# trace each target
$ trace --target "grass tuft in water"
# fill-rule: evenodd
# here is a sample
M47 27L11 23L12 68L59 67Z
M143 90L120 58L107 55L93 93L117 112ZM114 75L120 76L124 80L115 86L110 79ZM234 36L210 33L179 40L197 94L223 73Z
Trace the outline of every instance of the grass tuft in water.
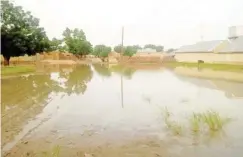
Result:
M195 134L201 133L206 127L207 130L205 131L210 132L217 132L222 130L225 125L226 124L232 120L229 118L225 118L223 117L217 112L209 110L210 111L208 111L201 113L193 113L189 120L190 128L191 131ZM183 131L183 125L178 122L171 120L171 117L172 113L168 111L167 107L163 108L165 109L162 109L163 112L162 113L164 121L167 127L173 134L177 135L181 135Z
M181 135L183 130L182 124L181 126L179 123L179 122L174 121L170 119L170 118L172 114L168 111L167 107L166 107L161 111L163 111L162 115L163 114L164 121L168 129L175 135Z
M196 114L194 112L190 120L191 126L191 130L195 133L201 132L200 131L200 121L201 123L200 117Z
M222 130L223 126L231 120L228 118L224 118L221 116L220 116L218 112L212 111L207 111L203 113L197 115L198 119L208 126L209 131L217 131Z

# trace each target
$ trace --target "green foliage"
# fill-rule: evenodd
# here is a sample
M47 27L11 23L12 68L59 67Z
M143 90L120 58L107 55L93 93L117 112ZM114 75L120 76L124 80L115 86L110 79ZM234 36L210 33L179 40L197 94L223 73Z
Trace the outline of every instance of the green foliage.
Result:
M200 113L194 113L192 119L192 129L194 132L196 127L199 131L199 123L204 124L208 127L209 131L218 131L222 129L224 125L230 121L230 119L228 118L224 118L219 115L219 113L212 111L206 111L208 112Z
M175 51L176 49L171 48L166 51L169 53Z
M124 55L127 56L131 57L132 56L136 53L137 50L135 50L137 49L132 46L128 46L126 47L125 48Z
M114 47L114 51L118 53L121 53L121 45L118 45Z
M93 54L94 55L98 57L107 57L108 55L111 51L111 47L110 47L103 45L97 45L94 47Z
M25 54L31 55L36 53L37 52L41 52L46 51L49 49L50 45L49 46L49 41L43 28L39 27L39 19L36 18L32 16L30 12L26 12L19 6L14 6L13 3L12 3L7 0L3 0L5 1L1 1L2 12L1 25L1 40L2 55L3 55L7 65L9 64L9 60L11 56L19 56Z
M131 56L137 52L137 50L142 49L142 47L138 45L134 45L130 46L125 46L123 47L123 51L124 55L129 56ZM114 51L118 53L121 53L121 45L118 45L114 47Z
M159 52L163 52L164 48L164 46L162 46L158 45L157 47L156 45L156 51Z
M78 55L82 55L80 56L86 55L92 52L92 46L90 42L86 40L86 38L85 34L82 29L74 28L76 29L72 30L68 28L67 27L63 33L65 43L69 52Z
M228 123L231 119L220 116L219 113L212 111L206 111L208 112L198 113L193 113L189 120L190 127L190 131L191 131L194 133L200 133L201 131L212 132L217 132L222 130L224 125ZM161 110L162 112L163 118L166 125L169 130L173 133L177 135L181 134L182 132L182 125L181 125L177 122L171 119L171 115L172 115L168 110L167 108Z
M143 47L145 48L149 48L157 50L155 51L158 52L162 52L164 49L164 47L160 45L156 45L158 46L152 44L148 44Z
M54 51L57 50L61 52L63 52L67 49L66 48L65 46L62 46L62 42L64 41L56 38L53 38L50 42L50 51Z

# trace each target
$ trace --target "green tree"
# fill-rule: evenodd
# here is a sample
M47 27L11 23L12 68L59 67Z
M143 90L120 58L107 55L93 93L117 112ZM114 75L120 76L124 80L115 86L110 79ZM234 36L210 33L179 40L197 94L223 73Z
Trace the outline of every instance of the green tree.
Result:
M130 57L134 55L137 51L136 47L132 46L126 46L125 49L124 54L125 56L129 56Z
M118 45L114 47L114 51L118 53L121 53L121 45Z
M62 45L63 40L57 39L58 38L53 38L50 42L50 51L54 51L57 50L62 52L65 51L65 47L63 46Z
M108 57L108 55L111 51L111 47L104 45L97 45L94 47L93 54L94 55L98 57Z
M169 53L175 51L176 49L171 48L166 51Z
M158 52L162 52L164 50L164 46L151 44L148 44L143 47L146 48L155 49L157 53Z
M164 48L164 46L158 45L156 47L156 52L163 52Z
M136 51L140 49L142 49L142 47L138 45L133 45L133 47L132 45L133 49L137 50Z
M143 47L146 48L156 49L156 45L151 44L147 44Z
M1 5L2 9L1 12L2 16L1 21L1 46L2 50L1 51L4 58L4 63L5 65L9 65L9 61L11 56L18 56L26 54L31 55L40 52L46 51L50 48L49 41L43 28L39 27L39 19L36 18L32 16L30 12L26 12L19 6L14 6L13 3L12 3L7 0L3 0L5 1L1 1Z
M73 30L66 28L63 33L64 39L64 41L67 47L67 50L71 53L76 54L74 55L79 55L83 56L88 54L92 52L92 46L90 42L86 40L86 37L84 31L81 29L76 28Z

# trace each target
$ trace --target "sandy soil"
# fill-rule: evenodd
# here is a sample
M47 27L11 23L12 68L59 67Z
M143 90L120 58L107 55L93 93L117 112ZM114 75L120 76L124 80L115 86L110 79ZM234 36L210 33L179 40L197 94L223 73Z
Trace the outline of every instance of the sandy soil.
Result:
M77 62L72 60L43 60L39 62L43 63L54 64L77 64Z

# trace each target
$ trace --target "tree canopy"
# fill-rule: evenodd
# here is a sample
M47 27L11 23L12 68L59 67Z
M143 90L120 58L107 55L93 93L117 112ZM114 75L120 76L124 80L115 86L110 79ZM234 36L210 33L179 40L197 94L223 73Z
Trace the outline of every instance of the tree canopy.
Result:
M143 49L138 45L134 45L130 46L123 46L123 55L127 56L131 56L130 57L136 53L138 49ZM114 51L120 53L121 53L121 45L118 45L114 47Z
M125 56L129 56L130 57L134 55L137 51L137 47L135 46L127 46L123 49L125 49L124 54Z
M164 46L159 45L147 44L143 47L145 48L149 48L157 50L155 51L158 52L162 52L164 50Z
M63 45L63 40L61 39L53 38L50 42L50 51L55 51L56 50L62 52L66 51L67 49L66 45Z
M76 28L73 30L66 28L63 33L64 41L67 47L67 50L71 53L78 55L82 55L80 56L86 55L92 52L92 46L90 42L86 40L86 37L84 31L81 29Z
M107 57L108 55L111 51L111 47L104 45L97 45L94 47L93 54L94 55L98 57Z
M50 48L49 41L49 40L45 33L44 28L40 27L39 26L39 19L36 18L32 16L30 12L27 12L22 9L22 7L18 6L14 6L13 3L12 3L7 0L2 0L1 3L2 10L1 12L2 16L1 21L1 42L2 54L4 58L5 62L5 65L8 65L11 56L18 56L26 54L30 55L34 54L38 52L42 52L47 50Z

